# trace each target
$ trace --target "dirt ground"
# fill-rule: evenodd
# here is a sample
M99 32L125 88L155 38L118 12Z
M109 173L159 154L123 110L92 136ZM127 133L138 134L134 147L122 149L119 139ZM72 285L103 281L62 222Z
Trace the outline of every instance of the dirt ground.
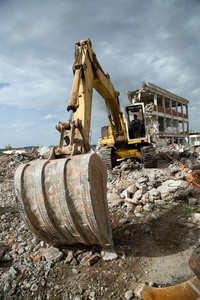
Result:
M177 284L187 280L194 276L188 264L188 260L195 246L199 239L199 228L195 225L191 225L188 220L194 210L184 202L176 204L172 204L161 209L159 207L155 213L159 219L153 219L147 212L145 217L137 218L131 214L127 217L121 208L111 212L111 218L115 248L118 253L118 258L112 261L106 261L100 260L94 265L90 267L76 266L76 270L81 273L73 274L72 269L75 267L58 263L50 272L48 279L49 282L53 281L55 286L58 284L66 287L66 290L74 293L81 294L83 298L88 299L88 287L95 291L95 299L126 299L125 294L127 290L133 290L137 287L139 283L152 282L159 286L167 286ZM63 299L63 294L55 289L54 295L51 295L50 299ZM47 294L48 287L38 289L39 294ZM195 212L200 208L196 207Z

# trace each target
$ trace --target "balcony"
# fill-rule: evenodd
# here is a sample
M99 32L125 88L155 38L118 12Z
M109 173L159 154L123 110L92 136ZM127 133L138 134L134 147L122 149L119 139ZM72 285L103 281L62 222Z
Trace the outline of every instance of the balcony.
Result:
M188 119L188 115L180 112L178 112L172 109L173 110L169 109L159 106L154 105L153 107L153 111L165 114L172 116L176 116L177 118L177 116L181 118Z

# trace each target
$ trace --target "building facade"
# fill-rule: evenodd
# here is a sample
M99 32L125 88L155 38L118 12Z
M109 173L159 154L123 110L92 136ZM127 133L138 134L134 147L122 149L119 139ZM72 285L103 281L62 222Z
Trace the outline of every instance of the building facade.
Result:
M189 130L188 107L189 101L164 89L161 88L151 83L147 82L148 83L143 83L142 89L129 92L126 92L130 103L144 103L145 107L146 125L149 142L155 142L159 146L165 146L171 144L185 145L189 144Z

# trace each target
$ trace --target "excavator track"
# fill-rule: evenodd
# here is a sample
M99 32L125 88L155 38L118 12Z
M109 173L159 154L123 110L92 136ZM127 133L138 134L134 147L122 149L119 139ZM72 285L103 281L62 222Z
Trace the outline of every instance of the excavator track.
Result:
M151 145L147 145L149 146L143 146L141 149L142 161L144 165L144 168L156 168L157 166L157 160L155 148ZM106 165L108 170L111 170L113 167L112 155L113 149L112 147L103 147L99 150L99 154L101 158Z
M143 163L144 164L144 168L156 168L157 166L157 160L155 148L151 145L146 146L142 147L141 152Z
M113 167L112 158L112 154L113 148L111 147L103 147L99 150L99 154L102 160L105 164L108 170L111 170Z

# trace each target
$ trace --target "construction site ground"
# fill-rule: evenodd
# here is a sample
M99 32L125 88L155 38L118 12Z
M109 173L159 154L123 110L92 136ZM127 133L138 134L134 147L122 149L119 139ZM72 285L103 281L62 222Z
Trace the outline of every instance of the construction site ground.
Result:
M90 290L95 292L96 299L125 299L125 293L129 290L134 291L138 284L147 282L159 286L165 286L174 285L190 279L193 275L188 263L189 258L199 237L199 231L198 227L190 229L185 225L190 215L190 209L185 205L181 205L176 207L167 208L161 211L155 211L159 219L151 221L148 215L141 219L136 219L134 223L131 214L127 219L127 224L121 226L119 222L120 217L124 218L124 214L121 210L116 211L116 215L112 214L112 225L114 242L117 249L121 246L126 249L120 254L120 249L117 259L110 261L99 260L96 264L91 267L75 267L81 272L77 275L72 272L73 267L57 264L50 274L49 281L56 277L55 285L57 284L65 286L66 290L72 290L74 294L81 294L86 291L85 295L90 294ZM131 237L124 234L125 230L132 232ZM47 294L48 288L44 288L39 291ZM150 232L147 232L147 227L150 227ZM55 293L55 300L59 293Z
M187 199L183 199L169 202L164 205L154 205L153 215L147 210L138 215L124 205L109 207L110 217L116 256L108 260L104 260L101 254L102 249L98 246L70 246L60 250L64 255L47 267L47 263L39 251L46 246L24 227L16 206L13 201L9 203L6 199L0 203L0 213L1 233L0 248L5 250L5 257L0 258L0 299L118 299L135 299L134 290L141 282L156 286L168 286L177 284L187 280L194 276L188 264L191 254L199 240L199 223L191 221L195 213L200 214L199 193L192 190L192 196L198 200L194 205L189 204ZM93 265L82 265L77 257L86 253L96 254L97 259ZM6 173L1 180L1 184L9 182L10 192L9 197L13 197L12 190L13 177ZM66 262L66 258L70 251L74 254L72 261ZM21 254L15 250L24 245L24 250ZM9 279L9 286L6 286L5 280L6 275ZM159 167L163 169L168 168L168 163ZM29 243L33 244L32 249L28 250ZM13 238L12 248L8 242ZM14 166L10 173L14 174ZM5 192L1 187L1 193ZM8 276L9 272L13 275Z

